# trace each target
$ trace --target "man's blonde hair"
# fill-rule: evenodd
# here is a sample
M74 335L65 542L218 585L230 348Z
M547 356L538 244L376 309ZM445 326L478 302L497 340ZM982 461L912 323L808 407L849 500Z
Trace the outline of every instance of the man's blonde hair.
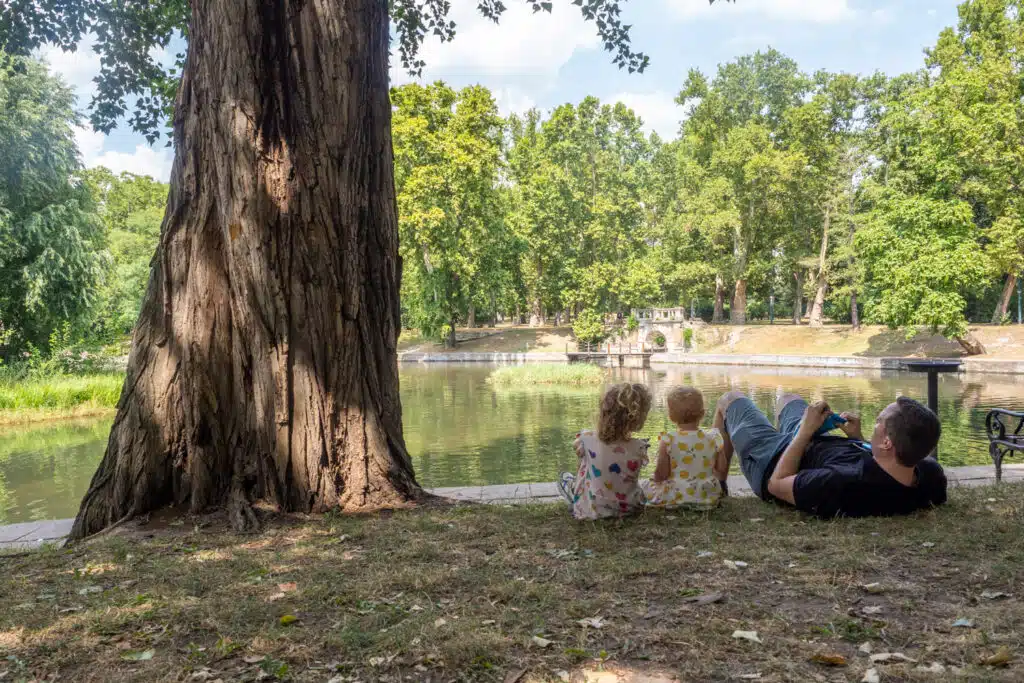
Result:
M676 424L684 424L698 422L704 417L705 411L703 396L699 390L693 387L680 387L673 388L668 394L666 401L670 420Z
M598 438L605 443L612 443L626 440L630 434L642 428L645 423L653 399L650 392L644 384L623 383L610 387L605 393L601 401L598 419Z

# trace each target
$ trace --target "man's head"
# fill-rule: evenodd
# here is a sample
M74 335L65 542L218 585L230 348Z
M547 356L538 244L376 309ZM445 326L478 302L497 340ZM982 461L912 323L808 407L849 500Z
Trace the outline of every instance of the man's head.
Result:
M878 416L871 439L872 451L877 455L889 454L900 464L907 467L915 466L935 449L941 433L941 428L938 418L931 410L914 400L901 396L897 401L886 407Z

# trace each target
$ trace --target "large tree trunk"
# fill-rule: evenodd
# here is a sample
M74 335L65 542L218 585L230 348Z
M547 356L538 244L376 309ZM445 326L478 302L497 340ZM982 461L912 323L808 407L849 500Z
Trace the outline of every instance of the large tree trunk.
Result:
M725 284L720 274L716 274L715 285L715 296L712 323L721 324L724 320L724 302Z
M747 283L745 278L740 278L736 280L733 299L730 311L730 320L731 324L740 325L744 325L746 321Z
M471 329L476 328L476 315L475 306L472 302L468 305L467 320L467 327Z
M1007 275L1003 291L998 302L992 318L992 324L1001 324L1007 312L1016 284L1016 275L1012 273Z
M809 317L809 326L814 327L821 327L823 323L823 308L828 285L827 274L827 258L831 210L826 207L823 223L822 241L820 248L818 267L815 280L815 296L811 306Z
M798 268L794 273L794 277L795 283L794 288L793 321L795 325L800 325L802 320L804 303L803 302L803 270Z
M103 459L82 502L70 536L78 540L126 518L175 503L195 512L226 505L236 529L256 526L252 503L259 500L286 511L364 510L402 505L421 496L403 439L396 353L400 281L388 90L389 29L386 3L376 0L339 0L334 3L227 1L193 4L188 53L175 114L176 154L167 209L147 291L133 339L125 384Z

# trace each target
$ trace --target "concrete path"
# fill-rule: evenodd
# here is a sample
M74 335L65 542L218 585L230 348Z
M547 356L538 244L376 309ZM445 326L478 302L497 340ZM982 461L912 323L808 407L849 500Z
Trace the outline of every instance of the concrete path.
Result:
M561 500L554 482L464 487L438 488L430 491L436 495L462 501L495 504L555 503ZM23 523L0 527L0 552L36 548L49 544L60 544L70 531L73 519L65 519ZM946 467L946 472L951 484L965 486L980 486L994 483L994 472L992 466ZM1003 465L1003 482L1024 482L1024 462ZM752 496L750 487L742 476L733 475L729 477L730 496Z

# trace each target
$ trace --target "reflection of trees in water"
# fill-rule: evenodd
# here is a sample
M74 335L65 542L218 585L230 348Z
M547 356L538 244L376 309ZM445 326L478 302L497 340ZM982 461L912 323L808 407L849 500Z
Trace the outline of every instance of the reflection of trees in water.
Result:
M102 455L109 429L109 420L96 420L32 426L16 430L7 430L0 439L0 523L13 523L43 519L64 518L73 515Z

